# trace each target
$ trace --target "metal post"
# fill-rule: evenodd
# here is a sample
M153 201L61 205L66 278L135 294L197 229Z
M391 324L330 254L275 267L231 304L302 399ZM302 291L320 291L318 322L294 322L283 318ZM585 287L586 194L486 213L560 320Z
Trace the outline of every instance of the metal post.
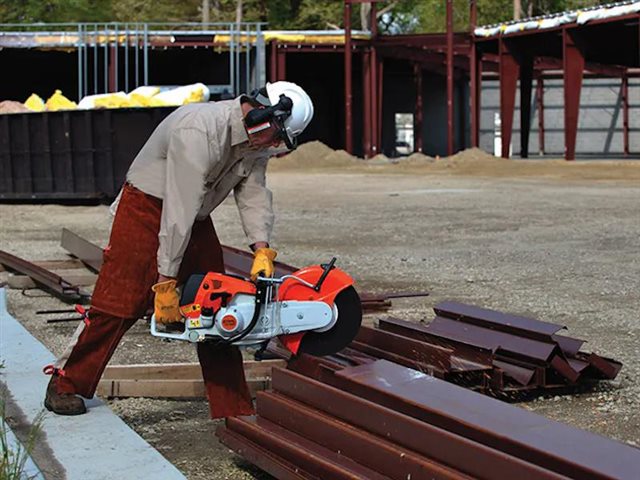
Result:
M529 56L522 59L520 70L520 122L521 158L529 158L529 141L531 121L531 106L532 92L533 70L533 58Z
M422 68L420 64L414 64L414 73L416 97L414 123L414 151L422 153L423 147L423 141L422 137L423 127L423 95L422 88L423 90L422 79Z
M135 72L135 83L136 89L139 85L139 60L140 40L139 38L140 24L136 22L135 29L135 52L134 56Z
M125 90L128 94L129 90L129 40L130 42L129 33L129 24L125 24L125 31L124 54L124 64L125 86Z
M81 43L82 29L82 25L78 23L77 32L77 41L76 45L78 54L77 62L78 84L78 102L83 96L83 83L82 79L83 79L82 73L83 59Z
M628 156L630 152L629 143L629 88L628 75L625 73L622 78L622 84L621 88L622 92L623 116L623 151L625 156Z
M372 156L375 156L379 151L378 128L378 109L379 111L377 88L378 81L377 74L378 64L376 46L375 44L378 32L377 25L377 6L376 2L372 2L370 12L370 21L372 42L371 42L370 65L369 70L371 82L370 92L371 98L370 104L371 106L371 148Z
M545 135L544 112L544 84L543 73L540 74L537 79L536 88L537 105L538 115L538 132L539 154L544 156L545 148Z
M83 41L83 95L88 95L89 91L88 64L88 36L87 38L88 25L83 23L82 43Z
M499 67L500 89L500 106L501 128L501 137L502 143L501 156L504 158L509 158L515 105L515 97L519 73L519 65L505 44L504 40L500 37L499 42Z
M362 65L363 97L363 155L366 159L371 157L371 136L372 132L371 127L371 102L372 98L371 91L370 51L366 49L362 51Z
M384 90L384 60L380 59L377 67L378 71L377 85L378 89L377 98L378 105L377 110L377 140L379 147L379 152L383 151L382 150L383 120L383 110L384 102L383 104L384 96L383 98Z
M257 71L256 80L257 83L256 88L261 87L266 84L266 57L265 42L263 33L261 29L261 25L258 23L256 33L256 67Z
M114 44L113 48L115 68L114 69L114 92L119 91L119 81L118 83L119 77L118 64L119 58L118 51L119 47L118 30L118 25L116 22L114 25Z
M446 56L447 60L446 72L447 82L447 153L450 157L454 152L454 106L453 102L454 90L453 40L453 0L446 0L446 9L447 31L446 35L447 43L447 52Z
M229 49L230 47L229 54L230 76L230 83L232 91L231 94L236 97L235 82L235 43L234 28L233 23L229 24L230 42Z
M277 62L277 73L278 75L277 80L286 80L286 57L287 49L282 46L278 49Z
M479 147L480 116L481 82L481 76L480 69L481 61L479 58L474 32L477 22L477 5L476 0L470 0L470 31L471 45L469 57L470 73L470 85L471 135L471 147Z
M148 85L149 81L148 62L148 24L144 23L143 41L144 45L143 56L143 61L144 65L143 67L144 77L143 75L144 81L144 85Z
M344 27L345 31L344 35L345 39L344 44L344 64L345 86L345 150L349 153L353 153L352 124L352 53L351 48L352 44L351 37L351 5L350 0L345 0L344 5Z
M278 74L277 70L278 64L277 57L278 59L278 40L274 39L271 44L270 65L269 74L270 82L274 82L278 80Z
M241 92L241 82L240 69L241 63L240 59L241 49L241 45L240 24L238 23L235 28L234 32L236 36L235 63L235 76L236 84L234 88L235 94L237 97Z
M581 89L585 62L584 56L576 44L573 36L566 28L562 30L563 48L564 93L564 103L565 107L564 111L565 133L565 160L575 160L578 120Z
M94 24L93 39L94 37L94 53L93 64L94 68L93 79L94 83L93 94L98 94L98 61L99 63L98 54L98 24Z
M103 93L107 93L109 90L109 82L108 78L109 74L109 64L108 41L108 33L107 29L108 27L106 23L104 26L104 41L103 46L104 56L103 83L103 89L104 87Z
M251 71L250 64L251 54L250 56L251 49L250 38L251 28L249 25L245 25L245 37L246 41L245 56L245 93L251 92L250 81L250 73Z

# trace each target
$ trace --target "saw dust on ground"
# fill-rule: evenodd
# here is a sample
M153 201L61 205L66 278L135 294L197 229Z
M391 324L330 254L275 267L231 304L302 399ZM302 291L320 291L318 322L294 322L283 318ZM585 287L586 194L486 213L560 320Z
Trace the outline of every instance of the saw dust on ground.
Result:
M597 180L636 181L640 180L640 162L619 160L596 160L568 162L562 159L520 160L498 158L478 148L467 149L449 157L436 158L418 153L405 157L391 159L382 154L366 160L353 156L342 150L334 150L319 141L314 141L302 145L295 151L281 158L272 160L269 167L270 171L320 170L331 171L338 169L342 172L383 173L472 176L495 178L507 177L516 178L524 178L539 177L552 180Z

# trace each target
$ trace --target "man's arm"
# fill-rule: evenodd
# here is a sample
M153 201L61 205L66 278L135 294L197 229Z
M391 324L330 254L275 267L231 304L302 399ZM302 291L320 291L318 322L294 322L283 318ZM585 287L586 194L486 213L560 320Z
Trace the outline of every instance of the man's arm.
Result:
M210 167L212 154L210 141L206 132L197 128L178 128L172 132L167 154L167 161L165 187L159 236L159 245L157 258L159 277L159 281L176 277L191 234L192 225L202 204L205 188L206 175Z
M244 231L248 238L250 244L254 250L261 247L268 247L274 223L274 216L272 204L272 192L266 188L266 170L268 158L263 158L256 161L249 175L234 188L234 196L240 215Z

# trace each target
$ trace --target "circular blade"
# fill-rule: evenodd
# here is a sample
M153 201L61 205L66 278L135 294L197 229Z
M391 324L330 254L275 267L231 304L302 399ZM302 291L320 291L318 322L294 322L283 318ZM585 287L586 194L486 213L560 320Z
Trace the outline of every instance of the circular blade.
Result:
M325 332L307 332L303 337L300 345L299 352L319 356L327 355L335 353L348 346L355 337L359 331L362 319L362 308L360 299L356 291L353 287L349 287L338 294L335 300L335 304L338 312L338 319L336 323L332 328Z
M188 279L183 286L180 301L180 306L188 305L194 302L197 293L205 277L205 274L192 274Z

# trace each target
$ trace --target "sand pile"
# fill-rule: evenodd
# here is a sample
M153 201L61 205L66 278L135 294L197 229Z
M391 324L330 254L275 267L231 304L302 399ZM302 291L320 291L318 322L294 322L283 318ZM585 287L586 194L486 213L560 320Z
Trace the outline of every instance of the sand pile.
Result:
M496 157L478 148L472 148L461 151L450 157L435 158L419 153L414 153L406 157L388 158L383 153L365 161L342 150L334 150L321 142L315 141L303 144L295 151L281 158L270 160L269 171L306 170L315 171L319 170L349 173L386 173L441 175L454 175L484 177L539 177L569 180L617 180L640 181L640 161L616 161L612 160L567 162L563 160L544 159L538 160L505 159Z

